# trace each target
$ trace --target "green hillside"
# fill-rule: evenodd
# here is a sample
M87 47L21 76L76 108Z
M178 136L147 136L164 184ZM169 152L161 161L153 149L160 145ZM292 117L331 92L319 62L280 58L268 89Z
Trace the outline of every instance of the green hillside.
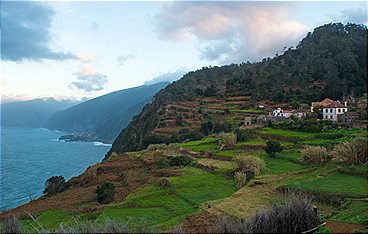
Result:
M267 101L272 104L279 103L287 103L291 106L297 107L304 103L309 104L313 101L317 101L327 97L340 101L344 95L353 95L359 98L367 89L367 27L363 25L334 23L321 26L310 33L294 48L289 48L282 54L272 59L268 58L253 64L249 63L235 64L219 67L205 67L198 71L190 72L178 81L173 83L157 94L151 104L145 107L120 134L114 142L111 150L107 156L114 152L133 151L143 149L150 143L159 143L164 141L161 136L155 137L154 130L160 123L160 116L168 105L184 101L189 102L198 101L201 106L204 102L199 100L215 98L221 100L242 96L246 98L247 108L254 108L256 103L262 101ZM188 139L193 139L193 134L189 136L181 132L176 132L184 136L169 141L173 142ZM193 121L204 121L205 116L199 110ZM186 114L197 110L200 106L188 107ZM232 106L228 104L230 112ZM165 137L171 137L167 133Z

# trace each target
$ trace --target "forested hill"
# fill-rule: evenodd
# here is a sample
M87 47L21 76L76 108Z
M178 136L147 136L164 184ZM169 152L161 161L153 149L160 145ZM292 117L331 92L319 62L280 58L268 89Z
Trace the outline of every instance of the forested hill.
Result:
M235 64L219 67L206 67L194 72L190 72L155 95L153 102L146 106L118 136L107 156L113 152L132 151L142 149L149 143L161 142L155 140L147 141L147 137L152 135L152 131L158 126L160 119L160 114L164 112L165 107L169 104L185 101L199 100L204 97L225 98L239 96L248 96L253 104L261 100L266 100L274 102L292 103L297 104L320 100L327 97L334 99L341 99L345 95L361 96L367 89L367 27L363 25L332 23L317 28L306 36L295 48L289 48L281 55L276 55L273 59L268 58L256 63L249 63ZM198 118L203 121L203 116Z
M116 138L124 127L129 123L133 116L137 114L142 110L143 106L150 102L154 94L169 84L167 81L150 85L145 85L113 92L87 101L80 104L54 114L48 121L47 128L55 130L65 131L74 133L76 138L77 139L89 141L100 141L110 143Z

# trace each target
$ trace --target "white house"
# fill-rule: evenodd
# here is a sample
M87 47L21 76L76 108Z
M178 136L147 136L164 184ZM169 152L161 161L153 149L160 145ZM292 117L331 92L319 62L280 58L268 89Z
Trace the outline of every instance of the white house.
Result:
M339 121L338 120L338 115L341 115L347 112L348 112L348 108L346 104L344 105L337 101L335 101L331 103L330 104L323 107L323 119L328 120L335 122Z
M272 115L276 117L283 117L283 110L280 108L278 108L272 112Z
M285 112L282 108L278 108L272 112L273 116L275 117L279 117L290 118L293 114L293 112L285 110Z

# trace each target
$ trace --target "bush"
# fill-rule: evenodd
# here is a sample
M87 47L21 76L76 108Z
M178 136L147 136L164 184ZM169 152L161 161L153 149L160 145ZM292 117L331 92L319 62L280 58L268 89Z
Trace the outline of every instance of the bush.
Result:
M305 146L301 151L301 156L302 154L301 160L302 162L306 162L311 164L313 165L320 166L327 162L327 151L325 147L317 146Z
M258 174L266 168L266 164L265 163L261 158L253 156L248 156L246 157L240 158L236 158L236 163L237 161L239 171L245 173L247 178L250 179L254 177L254 176Z
M296 197L292 196L286 203L279 205L273 205L258 212L247 222L240 219L235 219L223 218L212 227L210 228L210 232L217 233L301 233L313 229L322 223L319 216L312 206L310 198Z
M162 187L166 187L170 186L170 182L165 178L164 178L159 181L159 185Z
M229 148L235 145L236 143L236 135L233 133L221 133L218 135L219 139L220 150L227 148Z
M287 202L281 205L274 205L259 212L254 215L250 222L251 229L253 233L300 233L314 228L321 224L321 221L318 214L315 211L311 203L311 200L307 198L292 196Z
M175 122L176 120L176 126L182 126L183 124L183 117L179 115L180 116L176 116Z
M97 201L102 204L106 204L111 202L114 201L115 193L115 185L112 183L108 182L104 182L104 183L100 185L96 188L95 192L97 196Z
M242 142L250 140L254 138L256 134L255 133L253 130L247 129L249 130L236 129L235 132L237 139L238 142Z
M54 194L59 193L67 189L67 183L65 182L65 178L62 176L53 176L46 180L45 184L45 188L43 192L43 194L49 195L53 195Z
M167 159L169 159L169 165L172 166L187 166L192 165L194 161L191 157L182 155L180 156L171 156Z
M297 131L314 133L318 133L322 131L320 130L327 131L333 129L333 125L331 121L326 120L322 120L315 118L308 117L300 119L295 118L291 120L287 120L279 122L273 123L270 122L268 126L274 128L282 129L286 130Z
M279 142L271 140L272 141L267 141L265 149L266 153L273 157L275 157L275 155L277 152L281 152L283 149L283 148Z
M128 221L116 220L112 220L108 218L101 223L96 223L89 220L87 221L78 219L74 219L74 222L68 225L63 225L54 232L56 233L157 233L158 231L152 227L152 225L148 223L143 219L133 223Z
M21 225L18 218L14 216L5 220L0 227L1 227L0 232L1 233L22 233L22 230Z
M159 144L150 144L147 149L150 150L162 150L168 147L167 146L167 145L163 143Z
M247 182L247 177L246 173L240 171L235 173L235 178L237 181L237 185L238 189L242 188L243 187L247 184L248 180Z
M350 142L345 142L335 146L332 152L331 153L332 159L333 161L345 164L366 164L368 163L367 140L364 138L357 138Z

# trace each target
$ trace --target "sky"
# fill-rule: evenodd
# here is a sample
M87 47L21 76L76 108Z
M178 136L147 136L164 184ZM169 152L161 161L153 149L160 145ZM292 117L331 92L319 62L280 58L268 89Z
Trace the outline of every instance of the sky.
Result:
M367 2L331 2L294 2L238 1L234 2L224 1L111 1L107 2L93 1L1 1L1 101L25 100L44 97L53 97L57 99L74 99L91 98L118 90L167 80L171 81L179 78L188 71L199 69L205 66L215 66L249 61L253 62L282 53L285 47L296 46L305 35L316 27L332 22L354 23L367 24Z

